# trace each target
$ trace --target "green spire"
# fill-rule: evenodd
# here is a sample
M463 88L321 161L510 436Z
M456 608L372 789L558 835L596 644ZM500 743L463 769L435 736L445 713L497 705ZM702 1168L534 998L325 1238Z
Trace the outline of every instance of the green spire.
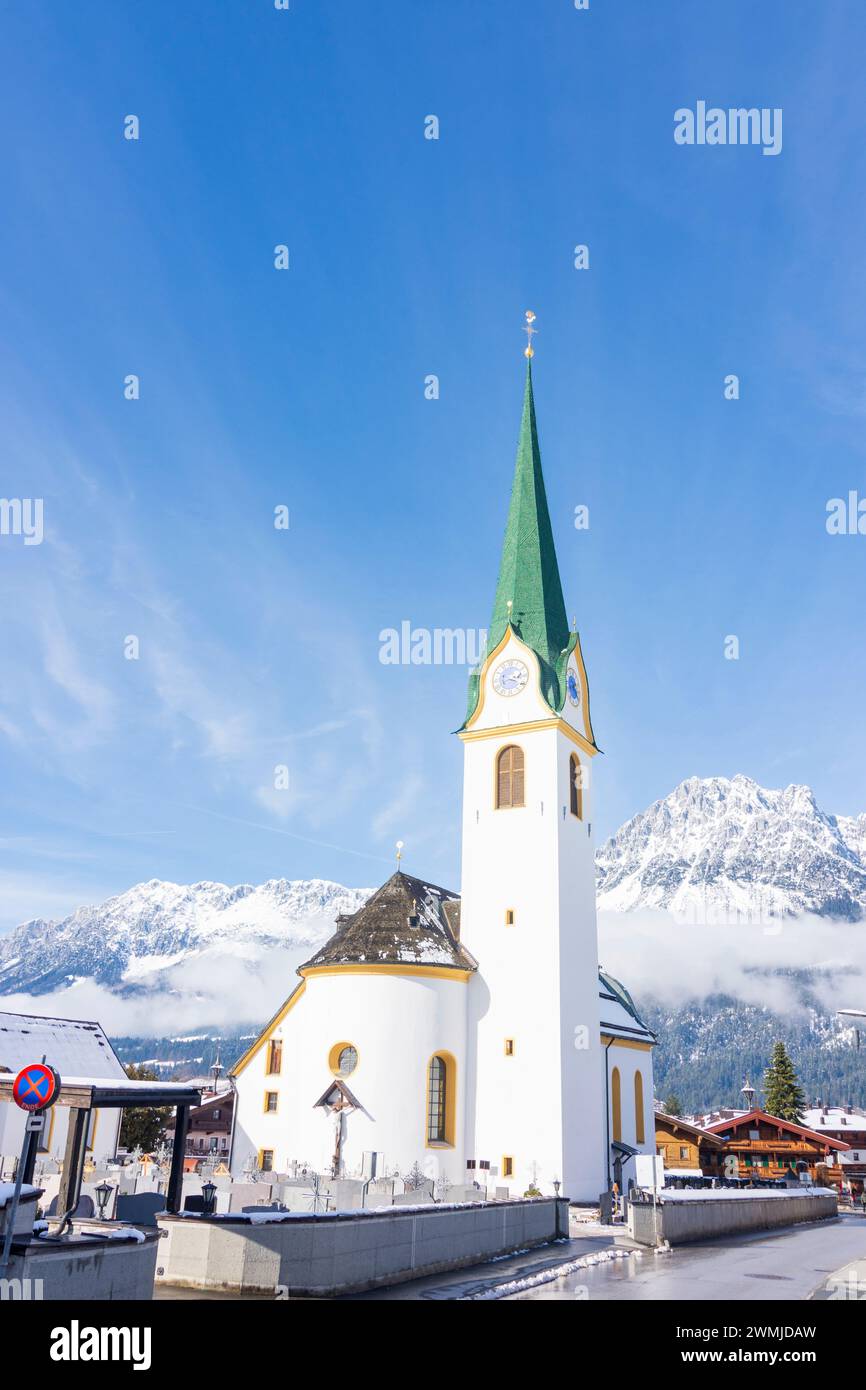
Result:
M541 466L532 387L531 361L528 356L521 427L507 524L487 648L487 656L498 646L510 621L517 634L537 655L541 668L542 694L555 711L561 709L564 696L563 683L567 658L577 639L569 630ZM470 677L468 719L473 713L478 699L478 675Z

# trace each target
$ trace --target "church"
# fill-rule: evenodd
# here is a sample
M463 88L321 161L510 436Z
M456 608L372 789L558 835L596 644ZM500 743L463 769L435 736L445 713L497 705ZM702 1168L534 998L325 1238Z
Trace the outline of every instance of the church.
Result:
M579 636L568 624L543 478L534 404L530 335L516 464L486 654L470 678L467 713L459 732L464 748L461 894L397 870L299 970L296 987L230 1072L237 1098L231 1165L236 1177L252 1168L286 1173L296 1162L322 1174L364 1177L421 1170L444 1190L474 1185L518 1197L531 1189L585 1203L634 1175L633 1154L655 1152L651 1032L644 1026L625 987L598 968L593 826L597 746L591 721L589 686Z

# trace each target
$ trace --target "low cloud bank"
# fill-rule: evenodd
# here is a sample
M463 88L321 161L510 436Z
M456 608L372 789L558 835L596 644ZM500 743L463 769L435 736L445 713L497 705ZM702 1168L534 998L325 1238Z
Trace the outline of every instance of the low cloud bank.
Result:
M866 924L832 923L823 918L771 919L763 924L746 923L699 925L680 922L664 911L629 913L602 912L599 916L599 946L601 963L637 997L650 997L672 1008L715 994L726 994L744 1003L761 1006L780 1014L803 1009L800 983L791 977L791 972L810 972L810 989L828 1013L844 1007L866 1008Z
M781 919L764 924L686 925L666 912L601 913L599 917L600 960L639 1000L651 997L671 1009L718 993L783 1014L802 1011L801 985L790 973L810 971L812 992L828 1013L844 1007L866 1008L866 923L834 925L821 918ZM49 994L0 996L0 1011L96 1019L113 1036L161 1037L182 1035L207 1026L229 1032L251 1023L264 1023L299 982L294 969L311 954L308 946L259 950L254 956L241 956L214 949L190 957L147 980L148 992L124 996L86 979Z
M309 945L265 950L251 959L212 951L192 956L147 981L147 991L125 996L90 980L80 980L64 989L45 994L0 995L0 1011L96 1019L110 1036L162 1037L182 1035L203 1026L230 1031L247 1024L266 1021L300 981L294 970L311 954Z

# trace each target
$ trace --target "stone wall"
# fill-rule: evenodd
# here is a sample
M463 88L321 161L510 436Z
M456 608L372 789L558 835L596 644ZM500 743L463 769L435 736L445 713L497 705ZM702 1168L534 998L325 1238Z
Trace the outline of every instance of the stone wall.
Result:
M384 1209L364 1213L278 1214L276 1219L161 1216L158 1223L166 1235L159 1252L156 1282L186 1287L287 1296L302 1294L325 1296L356 1292L478 1263L499 1255L568 1237L568 1201L563 1198L542 1198L499 1202Z
M71 1236L56 1243L34 1239L23 1249L16 1249L8 1268L2 1271L8 1282L0 1292L2 1297L74 1302L116 1300L152 1300L159 1239L156 1232L145 1235L144 1239L134 1236L123 1239L123 1227L114 1227L114 1236L102 1239L87 1238L89 1234L101 1234L96 1226L76 1223Z
M657 1237L674 1245L750 1230L766 1229L837 1216L837 1197L832 1192L795 1192L761 1196L696 1196L692 1199L659 1199L657 1206ZM628 1233L639 1243L649 1245L656 1244L656 1228L654 1224L653 1206L651 1202L628 1205Z

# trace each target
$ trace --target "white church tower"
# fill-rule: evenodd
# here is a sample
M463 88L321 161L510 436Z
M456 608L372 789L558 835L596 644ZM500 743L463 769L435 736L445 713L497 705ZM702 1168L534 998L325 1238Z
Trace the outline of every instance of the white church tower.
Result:
M466 1157L492 1186L505 1186L518 1196L534 1183L546 1194L556 1181L571 1201L595 1201L605 1185L605 1061L600 1040L599 983L592 824L594 788L590 771L597 749L590 720L588 684L577 633L569 630L542 474L533 398L530 337L522 420L512 492L486 657L470 681L468 716L459 734L464 744L461 938L481 966L469 984Z

